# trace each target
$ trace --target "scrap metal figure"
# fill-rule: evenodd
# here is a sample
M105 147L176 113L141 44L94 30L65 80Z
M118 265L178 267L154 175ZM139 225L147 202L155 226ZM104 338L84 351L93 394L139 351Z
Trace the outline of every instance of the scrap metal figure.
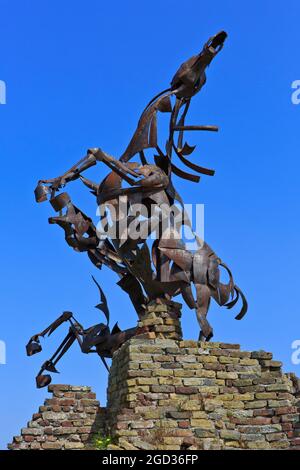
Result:
M167 234L159 232L150 252L147 243L148 237L153 231L153 220L159 228L165 207L172 208L176 202L181 208L181 226L187 225L192 229L190 222L185 213L183 201L173 185L173 175L192 182L199 182L201 174L213 176L215 171L191 162L190 156L196 148L184 141L184 131L218 131L217 126L186 125L185 121L192 98L199 92L206 82L206 69L222 48L227 35L223 30L207 41L200 53L183 63L173 77L170 87L157 95L149 102L142 113L136 130L126 149L118 160L99 148L89 149L86 156L59 177L39 181L35 192L36 202L42 202L48 199L58 215L49 219L49 223L58 225L64 230L66 242L76 251L86 252L94 265L101 270L102 264L116 272L119 278L118 285L128 294L139 317L143 314L147 303L158 298L170 299L180 293L189 308L195 309L200 327L199 340L209 341L214 334L207 317L211 297L221 306L232 308L241 297L243 305L236 319L241 319L247 311L247 302L241 290L235 285L231 272L206 243L200 241L195 233L199 249L194 253L189 252L180 238L175 233L174 221L172 217ZM117 231L114 237L103 237L90 218L73 203L67 192L58 192L69 183L78 179L87 187L96 198L99 207L106 207L100 221L108 226L108 212L114 212L113 224ZM93 352L85 347L90 330L84 330L71 314L65 314L39 335L33 336L28 347L29 356L39 349L38 337L52 331L64 321L71 323L69 334L65 342L57 352L58 356L44 364L41 370L55 371L55 364L73 342L77 339L83 352ZM134 328L122 333L114 329L110 332L108 325L96 326L101 342L89 343L101 357L112 357L112 352L128 338L136 332ZM168 134L164 151L158 143L157 116L160 112L170 114ZM109 168L109 172L99 185L82 175L85 171L99 163ZM129 224L133 222L140 228L141 237L133 237L129 229L125 241L120 227L125 220ZM131 211L135 204L142 204L148 211L143 220ZM220 283L220 268L224 268L229 274L229 284ZM153 162L149 164L145 152L149 149L154 149ZM181 169L173 162L176 158L193 173ZM125 196L126 200L125 210L120 207ZM46 383L48 379L39 379L38 385ZM131 161L135 156L139 156L140 162ZM192 290L193 283L196 291L195 299ZM154 205L155 212L150 212Z
M66 311L56 320L41 332L32 336L26 346L27 355L31 356L42 351L42 349L39 338L46 335L50 336L59 326L65 322L69 322L70 325L68 333L58 348L49 360L44 362L36 378L36 384L38 388L45 387L51 383L51 376L48 374L44 374L44 371L59 373L55 366L76 340L78 342L82 352L88 354L93 353L97 353L108 371L109 371L105 358L112 358L113 352L117 350L123 343L135 335L137 328L133 328L122 331L116 323L110 332L109 325L109 310L106 298L100 286L93 276L94 281L98 287L100 295L100 302L96 307L104 313L106 320L106 324L101 323L85 329L82 326L74 317L73 312Z

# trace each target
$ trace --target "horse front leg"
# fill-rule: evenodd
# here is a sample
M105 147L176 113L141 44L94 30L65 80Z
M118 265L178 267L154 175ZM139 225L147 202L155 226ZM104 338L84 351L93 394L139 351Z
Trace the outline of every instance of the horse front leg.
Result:
M213 336L213 330L207 319L207 315L210 303L210 290L208 286L200 284L195 284L197 297L196 307L196 311L197 319L201 329L199 335L199 341L209 341Z

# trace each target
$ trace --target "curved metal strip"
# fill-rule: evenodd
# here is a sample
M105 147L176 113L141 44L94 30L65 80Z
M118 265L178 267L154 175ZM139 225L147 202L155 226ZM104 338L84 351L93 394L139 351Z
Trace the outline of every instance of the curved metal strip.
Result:
M200 180L200 176L191 174L184 171L180 169L175 165L172 163L171 162L171 167L174 174L179 177L190 181L198 183Z

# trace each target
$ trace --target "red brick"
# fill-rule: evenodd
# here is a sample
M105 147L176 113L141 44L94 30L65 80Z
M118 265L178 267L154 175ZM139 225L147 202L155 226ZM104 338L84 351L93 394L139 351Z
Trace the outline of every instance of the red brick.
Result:
M63 421L61 424L62 427L72 427L72 425L73 425L71 421Z
M222 343L220 343L219 346L221 349L233 349L235 350L240 349L240 345L238 344Z
M70 387L68 386L70 385L60 384L52 384L48 386L48 390L49 392L60 391L68 391Z
M276 416L272 417L272 422L273 424L277 424L280 423L281 419L280 416Z
M290 423L282 423L282 430L285 431L289 431L293 429L293 425Z
M290 441L293 447L294 446L300 446L300 438L296 438L294 439L293 439Z
M220 394L232 394L232 393L234 394L239 393L238 388L234 387L220 387ZM243 393L242 390L241 393Z
M63 406L62 409L62 411L66 412L70 412L71 410L72 409L68 406Z
M50 424L51 423L47 420L40 420L39 423L39 425L43 427L45 426L49 426Z
M277 394L278 399L287 400L291 400L293 397L293 395L289 393L285 392L281 392Z
M236 418L231 418L231 423L233 423L237 425L267 425L272 423L271 418L257 417L255 418L244 418L240 419Z
M198 393L198 389L195 387L190 387L186 386L188 387L176 387L176 393L179 394L189 395L196 394Z
M175 429L173 430L172 431L172 437L181 437L194 438L192 430L184 429Z
M60 412L61 411L61 407L56 405L54 406L51 407L51 408L53 412Z
M273 416L274 414L274 410L272 409L256 409L258 410L254 410L253 415L256 416Z
M275 410L276 415L280 415L296 413L297 412L297 408L295 407L280 407Z
M272 420L271 418L263 417L258 416L258 417L253 418L248 421L250 425L266 425L271 424Z
M187 429L190 427L190 422L188 421L179 421L178 423L178 427L180 428Z
M80 434L85 434L90 432L90 427L80 427L79 429L78 427L77 433Z
M129 428L128 427L128 423L125 421L120 421L122 422L118 422L116 425L116 429L120 430L125 429Z
M208 370L221 371L225 371L226 369L225 365L217 363L205 363L204 365L204 369Z
M46 400L46 403L53 406L54 405L60 405L60 404L62 400L62 398L51 398L53 399Z
M65 398L75 398L75 392L65 392L64 395Z
M75 399L62 399L64 400L60 400L59 403L62 406L69 406L67 407L75 405L76 402Z

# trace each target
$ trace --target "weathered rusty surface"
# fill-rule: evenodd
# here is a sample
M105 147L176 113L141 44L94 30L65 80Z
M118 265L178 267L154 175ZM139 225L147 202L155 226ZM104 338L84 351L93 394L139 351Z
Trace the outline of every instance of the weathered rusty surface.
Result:
M183 63L173 77L170 87L154 97L143 110L136 129L126 149L119 159L112 156L100 148L91 148L83 158L59 177L40 180L35 190L36 202L49 200L57 215L49 218L49 223L58 225L64 230L66 243L78 252L86 252L91 262L99 269L104 265L117 273L119 286L128 294L139 317L143 316L147 304L159 298L169 300L180 293L189 308L195 309L200 327L200 340L209 340L214 334L207 317L211 297L221 306L233 308L241 296L243 305L236 319L241 319L247 311L247 302L242 292L235 284L230 270L205 242L198 241L198 249L193 253L187 250L183 241L172 236L175 230L175 216L171 214L168 237L160 230L166 209L173 207L174 203L179 204L180 227L185 225L193 229L185 211L183 201L174 186L173 175L192 182L200 182L200 175L214 176L214 170L202 166L189 159L196 148L184 141L184 133L188 131L217 131L219 127L212 125L193 125L185 123L191 100L202 88L206 81L206 69L222 48L227 35L223 30L206 42L201 52ZM45 386L49 378L42 373L46 370L55 373L55 364L74 342L78 341L83 352L97 352L101 358L111 357L114 350L136 332L134 328L121 333L116 326L110 332L108 309L104 294L98 284L102 302L98 306L106 316L107 324L99 324L86 330L75 320L73 315L64 313L60 318L41 333L32 337L26 349L29 355L40 351L39 337L51 332L65 321L70 323L69 333L52 358L44 364L38 377L38 386ZM100 220L104 229L113 228L115 235L103 237L89 216L76 206L67 192L61 190L69 183L78 179L91 191L99 207L104 207L105 211L101 213ZM165 150L160 147L158 137L158 113L166 113L170 118ZM83 173L91 167L99 164L110 169L100 184L85 177ZM159 229L150 254L147 243L154 227ZM220 282L220 267L228 271L229 281L226 285ZM132 210L139 203L146 211L142 218ZM139 230L139 237L134 237L129 224L134 224ZM187 171L177 166L176 159L193 172ZM131 161L136 155L140 161ZM126 196L126 205L121 204ZM192 294L194 284L196 295Z
M59 373L55 365L69 349L76 340L84 354L97 353L105 366L108 370L108 368L105 358L112 358L113 353L126 341L136 333L136 327L122 331L117 324L110 330L109 323L109 310L105 295L97 281L93 278L99 290L100 298L100 303L96 305L96 308L102 311L106 319L106 324L102 323L92 326L86 329L76 320L72 312L63 312L63 314L43 331L32 336L29 341L26 347L27 355L31 356L42 351L40 341L40 337L49 336L61 325L66 322L70 323L68 333L60 345L50 359L44 362L36 378L36 384L38 388L46 386L51 382L51 376L43 372Z

